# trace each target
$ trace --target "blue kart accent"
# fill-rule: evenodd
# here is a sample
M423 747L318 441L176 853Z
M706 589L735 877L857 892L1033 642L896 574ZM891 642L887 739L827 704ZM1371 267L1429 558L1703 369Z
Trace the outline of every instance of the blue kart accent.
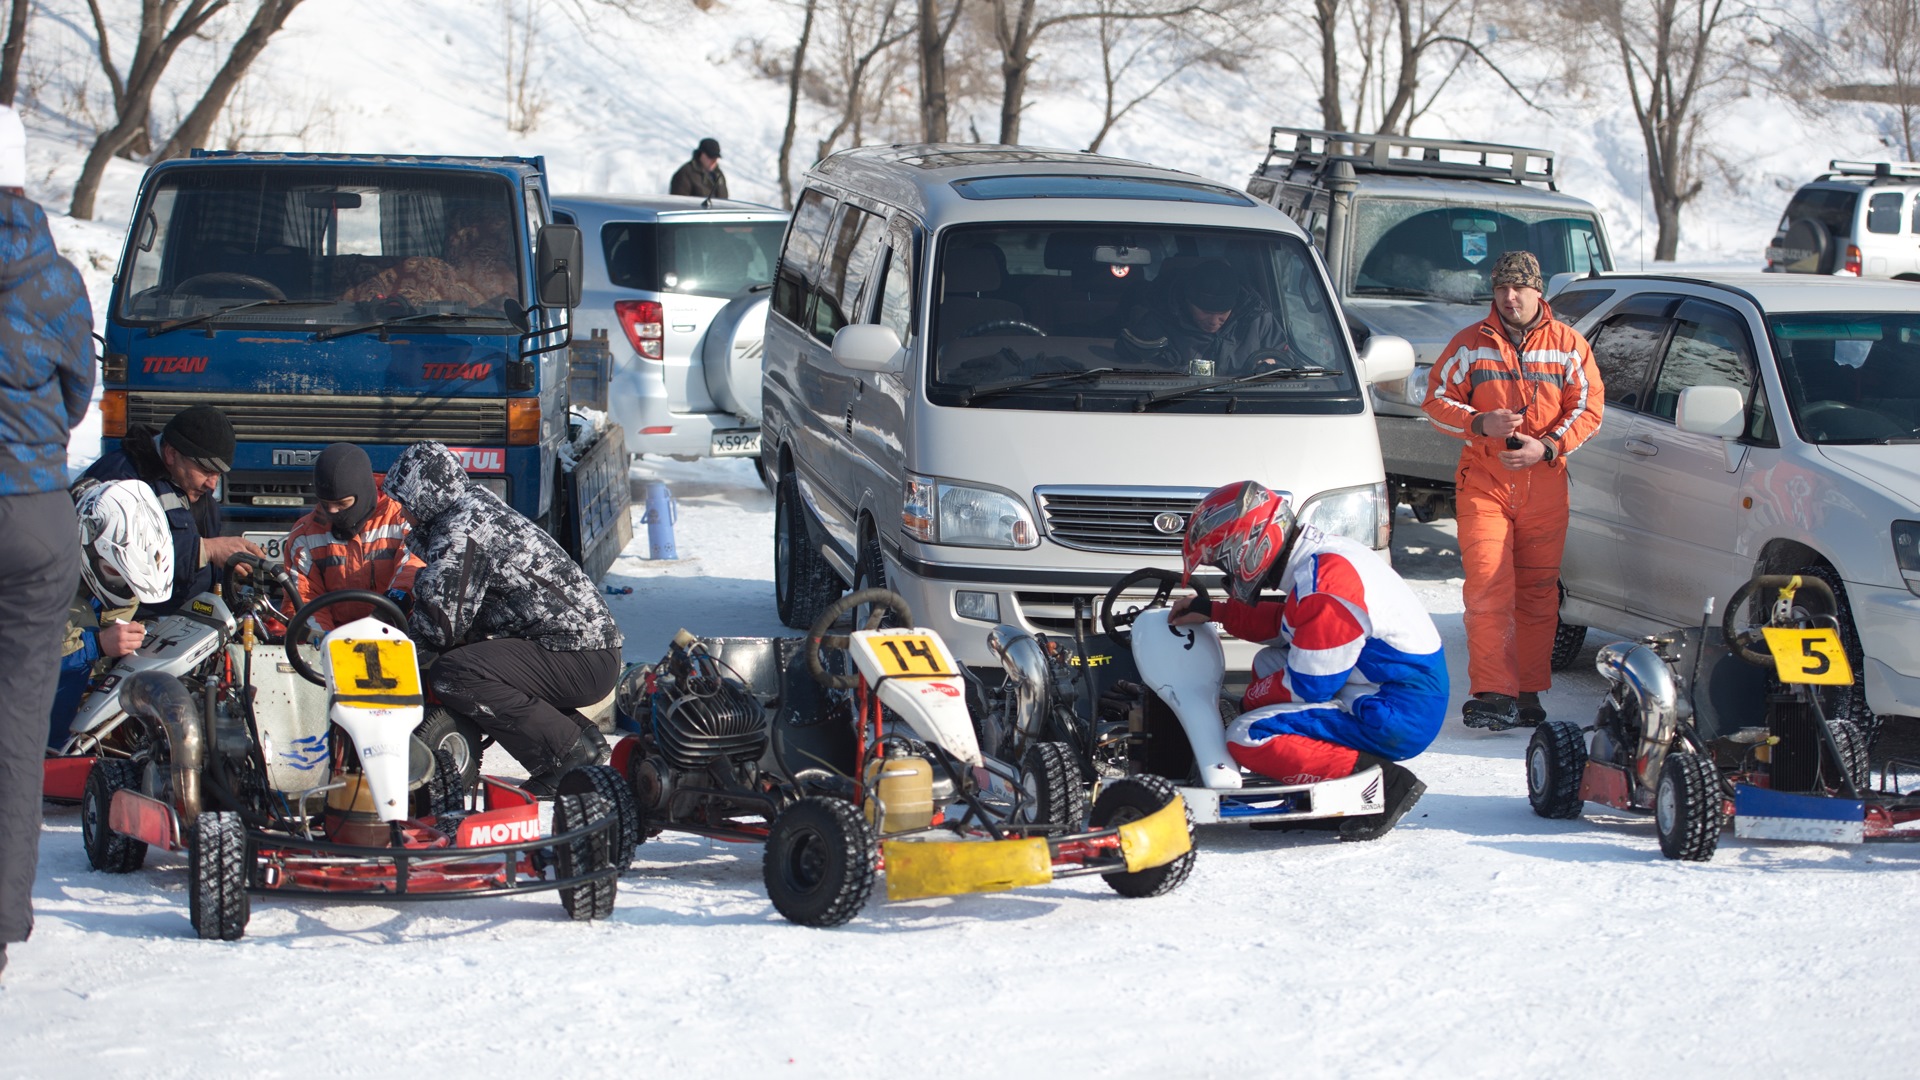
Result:
M1833 843L1862 843L1865 838L1865 804L1863 800L1778 792L1746 784L1735 784L1734 833L1740 838Z

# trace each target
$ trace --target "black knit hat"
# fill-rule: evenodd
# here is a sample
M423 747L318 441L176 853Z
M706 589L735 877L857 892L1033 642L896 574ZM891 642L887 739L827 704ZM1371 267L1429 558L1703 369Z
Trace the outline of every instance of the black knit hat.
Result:
M1203 311L1214 313L1230 311L1237 305L1241 288L1239 276L1232 265L1221 259L1209 259L1192 266L1183 284L1182 295L1186 302Z
M225 474L230 471L235 447L235 436L231 423L219 409L208 405L195 405L176 413L167 423L162 433L163 442L204 470Z
M718 160L721 156L720 146L716 139L709 137L701 140L696 149L696 154L704 154Z

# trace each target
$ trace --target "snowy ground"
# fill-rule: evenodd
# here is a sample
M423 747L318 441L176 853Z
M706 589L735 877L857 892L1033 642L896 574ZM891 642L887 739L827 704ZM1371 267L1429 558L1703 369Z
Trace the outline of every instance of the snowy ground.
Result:
M43 836L35 939L15 949L0 992L0 1076L297 1076L325 1068L383 1077L482 1067L492 1074L734 1076L1168 1075L1825 1075L1911 1069L1920 1038L1888 1005L1920 943L1897 928L1920 915L1920 849L1762 845L1726 838L1713 863L1678 865L1660 857L1649 823L1609 814L1549 823L1528 810L1520 760L1527 733L1473 734L1453 724L1414 766L1430 789L1412 816L1381 843L1344 846L1319 836L1205 828L1197 868L1185 887L1158 900L1123 900L1094 878L999 895L890 904L876 898L851 925L827 932L788 925L769 906L760 882L759 849L666 834L644 845L607 923L570 924L553 895L408 907L259 900L244 941L212 944L191 937L180 862L156 856L145 871L115 879L86 868L75 810L51 807ZM645 525L607 580L636 590L613 600L631 659L655 658L681 625L706 635L781 634L770 597L771 502L743 462L666 463L635 471L671 482L680 504L677 563L648 562ZM1450 526L1401 520L1396 557L1443 629L1459 697L1465 685L1457 558ZM1590 716L1600 693L1589 650L1546 700L1555 715Z

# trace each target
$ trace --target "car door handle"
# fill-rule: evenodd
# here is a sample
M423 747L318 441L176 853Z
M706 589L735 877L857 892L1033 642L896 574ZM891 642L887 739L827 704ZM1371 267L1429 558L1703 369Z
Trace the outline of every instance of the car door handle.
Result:
M1657 455L1659 448L1655 443L1639 438L1629 438L1622 443L1628 452L1637 456L1650 457Z

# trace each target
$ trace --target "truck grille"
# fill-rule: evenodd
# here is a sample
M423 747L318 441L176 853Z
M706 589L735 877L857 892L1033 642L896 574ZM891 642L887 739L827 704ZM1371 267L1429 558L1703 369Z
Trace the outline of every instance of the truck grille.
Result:
M1179 555L1188 516L1209 491L1205 489L1155 488L1109 488L1040 488L1035 490L1049 537L1063 546L1084 550L1149 555ZM1156 527L1156 520L1167 524L1177 518L1178 524L1170 531Z
M501 445L506 440L506 399L438 396L348 396L291 394L280 396L237 393L154 393L130 392L126 414L129 423L161 427L176 413L194 404L212 404L228 417L239 440L254 442L404 444L425 439L452 444Z
M232 471L223 478L223 488L228 505L288 507L288 503L277 501L256 503L256 496L272 500L298 499L302 505L311 504L314 499L311 469L294 472L262 472Z

